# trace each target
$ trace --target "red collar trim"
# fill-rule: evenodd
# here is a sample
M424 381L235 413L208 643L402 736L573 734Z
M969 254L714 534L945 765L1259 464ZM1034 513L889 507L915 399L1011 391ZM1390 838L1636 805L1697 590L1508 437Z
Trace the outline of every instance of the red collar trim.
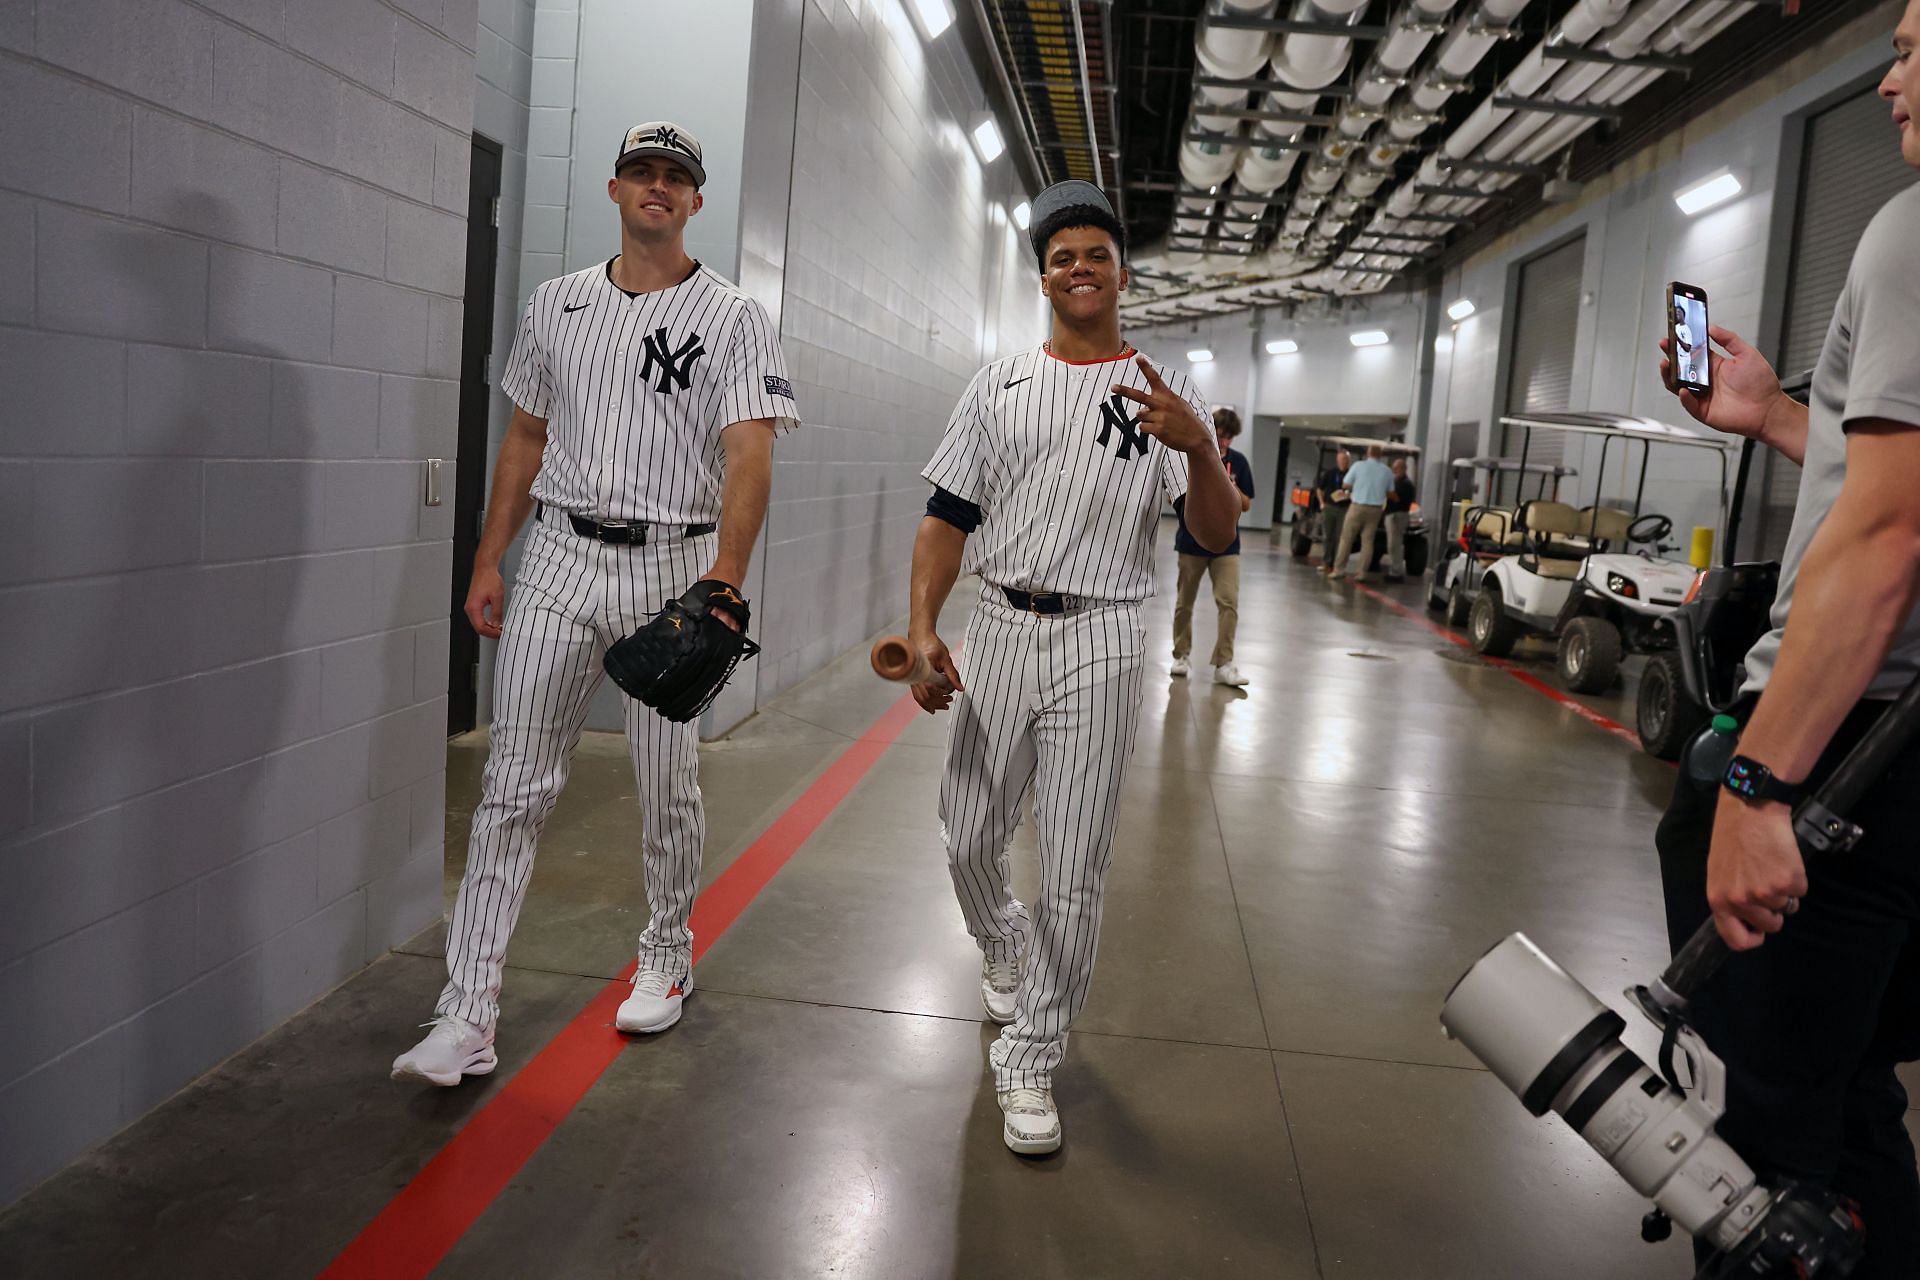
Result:
M1047 358L1072 366L1089 366L1129 359L1138 354L1135 348L1129 345L1117 356L1088 360L1072 360L1057 356L1043 344L1042 351Z

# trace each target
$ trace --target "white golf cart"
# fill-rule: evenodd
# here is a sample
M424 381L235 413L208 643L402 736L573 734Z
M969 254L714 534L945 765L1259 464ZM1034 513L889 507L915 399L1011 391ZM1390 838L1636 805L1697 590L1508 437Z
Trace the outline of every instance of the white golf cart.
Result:
M1527 462L1487 455L1456 459L1449 465L1455 479L1450 492L1460 497L1449 509L1449 523L1427 581L1427 603L1430 610L1443 613L1450 626L1464 627L1481 576L1474 571L1520 549L1520 538L1513 525L1519 503L1526 502L1530 479L1534 499L1557 499L1561 479L1577 475L1575 468L1549 463ZM1500 505L1504 477L1513 476L1514 505Z
M1719 463L1718 532L1725 529L1728 507L1728 463L1737 446L1722 436L1643 418L1609 414L1555 413L1504 418L1503 425L1523 432L1522 463L1536 429L1600 438L1599 476L1604 481L1609 454L1618 446L1625 471L1634 443L1642 448L1632 507L1594 505L1578 510L1562 502L1537 499L1520 505L1512 521L1519 548L1478 569L1479 587L1469 611L1467 633L1476 652L1504 657L1522 636L1532 634L1557 638L1557 667L1566 686L1578 692L1599 692L1613 683L1625 653L1648 654L1651 663L1674 664L1674 633L1669 621L1697 575L1691 564L1668 556L1678 548L1662 542L1674 530L1671 518L1642 510L1649 465L1654 446L1711 451ZM1665 671L1674 690L1683 689L1676 669Z
M1405 458L1416 478L1419 474L1422 450L1417 446L1367 437L1324 436L1311 439L1317 450L1313 472L1308 484L1294 487L1291 497L1295 510L1291 526L1290 550L1295 559L1307 559L1316 545L1321 546L1323 558L1330 560L1336 551L1339 527L1327 528L1327 520L1314 494L1320 475L1329 468L1340 451L1345 450L1355 458L1364 457L1369 446L1382 446L1387 462ZM1428 532L1423 512L1416 501L1411 511L1403 549L1408 575L1424 574L1429 558ZM1387 550L1385 524L1376 532L1375 545L1366 555L1368 570L1382 564Z

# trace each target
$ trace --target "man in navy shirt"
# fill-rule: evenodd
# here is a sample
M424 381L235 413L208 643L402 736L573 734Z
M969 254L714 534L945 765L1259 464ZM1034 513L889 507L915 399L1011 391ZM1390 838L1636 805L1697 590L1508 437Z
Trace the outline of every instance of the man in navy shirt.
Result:
M1174 621L1172 677L1189 675L1193 608L1202 576L1208 576L1218 613L1217 637L1212 655L1215 683L1243 688L1248 682L1233 663L1233 645L1236 626L1240 571L1240 542L1238 537L1220 553L1209 552L1193 539L1181 517L1175 541L1179 565ZM1222 461L1239 491L1241 512L1249 510L1255 493L1249 460L1229 444L1242 431L1239 417L1232 409L1223 408L1213 411L1213 426Z

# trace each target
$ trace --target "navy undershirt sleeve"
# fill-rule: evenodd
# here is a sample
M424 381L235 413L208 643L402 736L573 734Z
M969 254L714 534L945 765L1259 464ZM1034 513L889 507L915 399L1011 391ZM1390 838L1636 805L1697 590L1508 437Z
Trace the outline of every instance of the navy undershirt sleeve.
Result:
M926 506L926 514L949 523L963 532L970 534L976 530L982 521L982 512L979 506L960 497L943 488L936 487Z

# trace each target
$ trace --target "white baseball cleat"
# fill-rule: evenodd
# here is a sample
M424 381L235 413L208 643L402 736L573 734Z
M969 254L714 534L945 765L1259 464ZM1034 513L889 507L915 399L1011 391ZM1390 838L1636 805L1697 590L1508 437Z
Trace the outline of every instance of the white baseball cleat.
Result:
M1020 965L1016 959L1001 960L983 959L981 993L984 1008L990 1020L1003 1025L1014 1022L1020 978Z
M1249 682L1247 677L1241 673L1234 664L1228 663L1215 668L1214 679L1216 684L1238 688L1246 686Z
M679 1020L684 1000L694 989L690 973L685 979L675 979L672 975L658 971L642 971L635 976L632 994L621 1004L614 1023L619 1031L630 1033L653 1033L666 1030Z
M457 1086L465 1076L489 1074L496 1069L497 1061L492 1035L453 1015L442 1015L426 1025L433 1028L422 1041L394 1061L390 1077L396 1081L424 1082L443 1087Z
M1176 656L1172 661L1170 668L1170 676L1177 678L1186 677L1190 671L1190 664L1188 658L1181 656Z
M1045 1155L1058 1151L1062 1142L1062 1130L1059 1115L1049 1089L1018 1088L998 1093L998 1099L1003 1111L1003 1137L1007 1148L1020 1155Z

